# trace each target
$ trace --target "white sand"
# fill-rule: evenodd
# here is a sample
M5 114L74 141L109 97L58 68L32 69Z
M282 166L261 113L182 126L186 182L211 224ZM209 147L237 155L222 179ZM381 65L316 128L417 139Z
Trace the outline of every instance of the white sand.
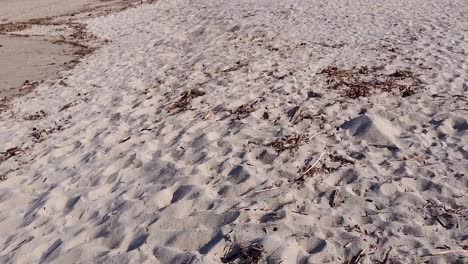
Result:
M260 263L343 263L360 258L359 263L467 263L468 199L467 161L468 5L467 0L370 0L250 1L173 0L147 5L88 21L89 29L98 36L112 40L60 80L45 82L29 95L14 100L9 110L0 113L0 153L9 150L15 157L4 153L0 167L0 207L0 263L219 263L229 240L247 245L256 242L265 249ZM380 93L367 98L352 99L343 97L341 92L328 89L326 75L318 73L332 65L346 70L354 66L386 66L378 72L389 75L397 70L411 70L424 82L415 94L405 98L389 93ZM297 134L316 135L295 150L278 153L269 144L281 136ZM168 111L183 92L195 88L207 93L192 100L186 111ZM312 164L324 170L306 178L303 185L291 182L301 176L297 169ZM256 110L245 116L232 113L238 106L255 102ZM300 117L292 124L290 110L300 105L309 118Z

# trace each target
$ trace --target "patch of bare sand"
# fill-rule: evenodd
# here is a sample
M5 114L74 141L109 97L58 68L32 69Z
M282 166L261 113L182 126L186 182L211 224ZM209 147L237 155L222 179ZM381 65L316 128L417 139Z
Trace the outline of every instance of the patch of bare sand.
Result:
M92 0L0 0L0 22L5 21L23 21L31 19L52 16L65 15L74 12L87 6L100 1Z
M8 101L15 97L27 94L41 81L59 78L61 72L70 68L77 63L79 58L91 52L96 43L91 43L85 27L81 22L86 19L122 10L144 2L149 2L153 0L143 1L133 0L129 1L115 0L106 1L94 0L63 1L53 0L43 0L39 1L29 0L14 1L10 0L0 0L0 69L0 109L6 108Z
M57 72L68 69L67 64L74 59L73 53L79 50L75 46L64 43L59 44L53 43L46 39L34 36L28 37L9 35L0 35L0 69L0 102L12 97L23 95L29 91L27 83L37 80L55 79L60 76Z

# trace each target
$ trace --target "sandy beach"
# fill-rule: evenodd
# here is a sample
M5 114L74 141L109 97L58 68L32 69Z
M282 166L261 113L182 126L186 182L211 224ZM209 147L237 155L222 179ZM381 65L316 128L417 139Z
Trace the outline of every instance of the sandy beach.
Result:
M85 33L83 19L88 19L124 10L143 3L152 2L154 0L72 0L0 0L0 69L0 109L4 108L11 99L28 93L39 83L60 78L60 73L74 67L84 55L88 54L102 43L96 40L91 34Z
M10 17L3 18L16 27L8 36L47 36L73 48L87 49L71 68L53 70L25 93L11 95L0 117L0 263L395 263L468 263L468 15L468 2L464 0L292 0L286 1L254 0L160 0L89 16L79 12L71 22L58 13L60 23L32 23L21 29Z

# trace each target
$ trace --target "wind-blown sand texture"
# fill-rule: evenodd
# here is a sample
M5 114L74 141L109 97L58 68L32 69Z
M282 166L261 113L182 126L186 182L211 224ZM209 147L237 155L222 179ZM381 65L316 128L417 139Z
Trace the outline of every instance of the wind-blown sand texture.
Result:
M111 41L59 80L42 83L30 94L12 101L10 108L0 114L1 163L0 171L0 262L5 263L256 263L464 263L468 261L467 101L468 79L468 2L464 0L366 0L252 1L173 0L162 1L87 21L90 33Z

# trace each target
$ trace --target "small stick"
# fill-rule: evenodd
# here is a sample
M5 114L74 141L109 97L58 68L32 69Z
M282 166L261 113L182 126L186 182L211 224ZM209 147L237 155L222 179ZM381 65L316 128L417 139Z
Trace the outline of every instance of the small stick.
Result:
M454 250L450 250L438 252L432 253L429 255L435 256L440 255L444 255L452 253L461 253L468 254L468 250L462 249L456 249Z
M130 139L132 138L130 136L120 141L120 143L123 143L129 140Z
M293 124L295 124L298 119L299 116L303 109L303 105L301 104L297 109L296 111L291 118L290 121Z
M347 263L352 264L356 264L360 262L365 254L364 255L365 250L363 249L359 251L358 254L351 258L351 260Z
M300 180L311 170L318 164L322 157L326 152L325 150L319 157L315 163L300 176L293 181L296 182Z
M381 263L383 264L387 264L388 262L389 255L391 250L392 250L392 247L390 247L390 248L386 253L384 259Z
M321 131L314 133L309 139L309 140L314 138L319 135L322 134L322 131Z
M322 154L321 152L321 154L317 160L307 171L302 174L304 175L308 173L308 172L318 164L322 157L326 152L325 150Z
M330 207L333 207L331 208L335 207L335 198L339 191L340 190L335 189L335 191L334 189L330 195L329 203Z
M309 214L297 211L291 211L291 212L303 215L309 215Z
M258 190L254 192L252 193L255 194L268 191L275 190L279 188L277 187L270 187L272 188L267 188L260 190Z

